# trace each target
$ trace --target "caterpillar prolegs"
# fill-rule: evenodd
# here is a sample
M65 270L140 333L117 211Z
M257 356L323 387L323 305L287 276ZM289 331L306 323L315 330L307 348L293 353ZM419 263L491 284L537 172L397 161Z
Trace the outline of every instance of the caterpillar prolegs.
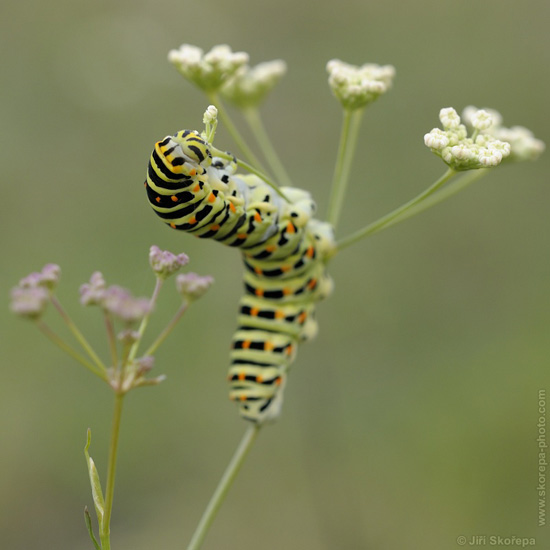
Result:
M294 359L298 343L316 336L317 328L314 313L315 303L331 293L332 282L325 269L325 263L334 248L332 226L314 219L315 204L307 191L289 187L281 189L288 202L257 176L236 174L236 161L212 156L211 147L198 132L183 130L156 143L150 159L145 185L150 204L163 221L173 228L186 231L201 238L210 238L241 250L245 268L244 279L245 293L239 304L238 327L233 337L229 368L230 398L238 403L241 417L259 423L279 416L288 369Z

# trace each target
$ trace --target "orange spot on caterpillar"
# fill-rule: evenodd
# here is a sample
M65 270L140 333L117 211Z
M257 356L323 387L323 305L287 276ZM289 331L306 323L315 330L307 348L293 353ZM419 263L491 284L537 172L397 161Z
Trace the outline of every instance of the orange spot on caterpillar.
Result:
M189 175L191 176L195 176L197 172L196 173L196 169L192 169L189 171Z
M211 192L208 197L208 202L212 203L215 202L216 198L216 196Z
M197 221L194 215L193 217L188 220L188 224L193 225L197 223Z
M275 318L277 319L281 319L285 317L285 315L283 311L281 310L276 310L275 313Z
M254 216L254 218L257 223L261 223L262 221L262 219L259 213L257 211Z
M252 307L250 311L250 315L255 317L256 316L257 316L259 312L259 308L255 307Z
M296 229L292 222L290 222L287 224L286 231L289 233L295 233Z
M173 202L177 202L178 201L178 197L174 195L173 196L172 194L171 199Z
M263 381L263 377L261 375L257 375L259 376L256 376L256 382L258 383L262 383Z
M276 249L276 245L267 245L265 248L266 251L272 253L270 252L274 252Z
M212 225L210 229L210 230L214 231L218 231L220 229L220 225L218 224L214 225Z
M275 380L275 384L277 385L281 385L282 381L282 378L281 377L277 377Z
M175 229L176 228L176 224L172 223L168 224L171 225L169 226Z
M256 288L258 289L255 289L255 295L259 297L263 297L264 293L264 290L260 288Z
M242 348L245 349L249 349L251 344L251 342L250 340L246 340L242 342Z
M247 234L245 233L240 233L236 235L239 240L243 240L247 238Z
M286 354L290 356L293 352L293 347L290 343L286 348Z
M313 279L311 279L307 285L307 287L311 290L313 290L317 285L317 281L314 277Z
M307 317L307 314L304 312L302 312L298 317L298 322L302 324L303 323L304 323Z
M244 395L242 395L238 398L242 401L246 401L247 399L246 395L242 394Z
M287 296L291 294L292 294L292 289L291 289L287 287L288 288L283 288L282 293L283 291L283 295Z
M156 199L155 199L157 203L160 203L161 200L160 197L156 197Z
M200 190L200 186L198 183L193 189L192 191L196 193L197 192Z
M255 268L254 269L255 273L259 275L262 275L263 271L259 268L257 267Z
M236 211L236 210L235 206L231 201L229 204L230 209L234 214Z
M246 378L246 374L244 372L240 372L238 375L238 380L241 381L245 380Z
M315 251L313 246L310 246L307 250L306 255L310 258L312 258L314 255L314 251Z
M269 341L265 341L264 344L264 350L267 351L271 351L274 349L274 345L273 343Z
M286 272L290 271L291 267L290 265L282 265L284 266L280 266L282 267L280 268L282 272Z

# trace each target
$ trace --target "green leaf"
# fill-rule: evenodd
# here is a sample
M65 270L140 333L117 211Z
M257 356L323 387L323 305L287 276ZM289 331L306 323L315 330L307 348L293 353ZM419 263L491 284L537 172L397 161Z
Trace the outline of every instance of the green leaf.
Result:
M87 442L84 450L90 479L93 500L99 525L100 533L102 529L105 512L105 504L98 472L93 460L89 455L88 451L91 441L91 430L88 428L87 435Z
M85 517L85 521L88 531L90 538L92 541L96 550L101 550L100 546L97 541L94 535L92 525L91 517L90 515L87 507L85 507L84 512Z

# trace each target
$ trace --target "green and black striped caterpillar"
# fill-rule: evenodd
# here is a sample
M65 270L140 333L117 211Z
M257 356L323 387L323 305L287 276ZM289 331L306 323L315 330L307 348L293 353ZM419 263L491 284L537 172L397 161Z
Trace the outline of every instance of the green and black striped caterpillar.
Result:
M332 282L325 269L325 262L334 249L333 231L330 224L313 219L315 205L308 192L294 188L281 188L285 200L256 175L236 175L237 161L212 156L212 147L195 131L183 130L156 143L150 159L145 185L150 204L163 221L173 228L186 231L201 238L210 238L241 250L245 269L244 279L245 293L239 304L238 327L233 337L229 368L230 398L238 402L240 413L245 419L260 423L277 417L280 411L288 368L294 359L298 342L313 338L318 330L314 315L315 303L331 293Z

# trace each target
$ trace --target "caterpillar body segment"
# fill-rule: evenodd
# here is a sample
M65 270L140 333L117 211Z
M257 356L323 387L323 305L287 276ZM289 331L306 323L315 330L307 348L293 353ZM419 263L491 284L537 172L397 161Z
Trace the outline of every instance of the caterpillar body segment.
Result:
M331 225L314 219L315 204L308 192L294 188L282 188L286 201L257 176L238 174L236 161L213 157L210 145L195 131L183 130L156 143L150 159L145 185L149 202L159 217L172 228L185 231L202 238L211 238L231 247L239 248L243 257L245 292L239 303L238 326L232 340L228 378L230 386L230 398L238 403L241 416L248 420L259 423L276 418L280 412L288 369L295 357L298 343L313 338L317 331L315 303L331 294L332 282L325 269L325 263L335 247Z

